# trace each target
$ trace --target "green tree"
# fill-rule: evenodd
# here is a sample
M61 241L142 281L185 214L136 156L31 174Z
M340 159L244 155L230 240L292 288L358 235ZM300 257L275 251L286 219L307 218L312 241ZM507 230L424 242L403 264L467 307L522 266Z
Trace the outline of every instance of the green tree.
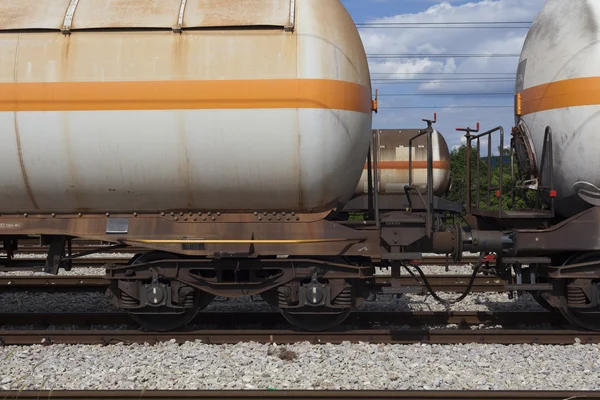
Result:
M510 149L503 149L502 187L500 187L500 147L496 156L492 155L490 159L491 169L490 168L491 181L488 192L488 161L487 157L480 159L479 166L480 181L477 177L477 148L471 148L471 178L472 202L473 206L478 205L479 209L490 210L498 210L498 204L497 193L499 189L502 196L502 210L520 210L534 208L536 196L535 191L515 188L520 179L515 161L513 165L515 176L514 183L511 172L510 159ZM452 201L466 203L466 163L467 147L464 145L451 152L451 170L452 186L446 198ZM477 193L479 193L479 203L477 204ZM489 193L490 204L488 206L488 193Z

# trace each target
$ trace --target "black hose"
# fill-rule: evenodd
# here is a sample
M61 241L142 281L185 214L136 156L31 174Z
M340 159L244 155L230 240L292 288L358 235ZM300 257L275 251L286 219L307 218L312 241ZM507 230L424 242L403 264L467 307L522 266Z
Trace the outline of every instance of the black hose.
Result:
M465 291L459 298L452 300L446 300L439 297L433 289L430 284L420 267L416 265L412 265L417 271L421 277L428 291L435 300L442 304L446 305L450 305L455 304L465 299L470 293L477 275L483 263L483 254L480 254L479 260L470 279L469 283ZM414 277L414 274L405 265L405 269Z

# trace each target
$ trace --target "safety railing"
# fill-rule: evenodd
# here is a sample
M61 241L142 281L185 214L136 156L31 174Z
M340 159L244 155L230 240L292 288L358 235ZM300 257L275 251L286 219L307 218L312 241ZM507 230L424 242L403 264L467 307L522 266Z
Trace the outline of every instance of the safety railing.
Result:
M474 136L472 133L478 133L481 125L477 123L477 129L467 128L457 128L456 131L465 132L466 148L466 213L471 215L473 210L472 193L473 189L472 184L471 158L472 154L472 142L476 141L477 152L476 167L476 196L475 209L478 209L481 202L481 195L480 191L481 183L481 142L483 138L487 139L487 186L486 190L487 204L488 208L491 208L492 202L491 197L491 193L495 191L498 202L498 208L499 218L502 214L502 194L503 182L504 160L504 129L500 126ZM496 132L500 132L500 141L499 170L498 187L492 187L492 135Z

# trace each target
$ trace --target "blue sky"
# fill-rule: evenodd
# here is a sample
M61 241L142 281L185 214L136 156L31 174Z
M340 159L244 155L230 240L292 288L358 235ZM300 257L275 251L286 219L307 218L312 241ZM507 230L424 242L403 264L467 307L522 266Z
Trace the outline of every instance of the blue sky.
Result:
M461 144L461 135L455 131L456 126L473 126L479 121L485 130L501 125L509 132L514 123L513 108L514 77L519 57L483 58L435 57L431 55L452 54L519 54L529 25L521 25L505 29L486 28L482 29L459 28L451 29L428 28L420 29L398 27L379 29L360 29L361 35L368 54L390 55L407 54L430 55L413 58L385 58L369 59L373 82L373 89L379 89L381 110L374 118L374 128L419 128L423 126L421 118L430 117L437 111L439 121L436 126L445 136L451 147ZM455 0L451 1L425 0L341 0L357 23L417 23L533 21L543 5L545 0ZM460 108L484 105L486 108ZM419 107L438 107L433 109Z

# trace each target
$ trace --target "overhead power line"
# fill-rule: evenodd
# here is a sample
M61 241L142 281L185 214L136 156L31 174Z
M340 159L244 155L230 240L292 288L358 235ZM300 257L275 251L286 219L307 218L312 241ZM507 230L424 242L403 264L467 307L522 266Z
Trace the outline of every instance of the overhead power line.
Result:
M355 24L357 28L368 29L391 29L395 28L414 29L487 29L529 29L532 22L528 21L513 21L497 21L491 22L477 21L475 22L382 22L360 23Z
M496 83L502 83L506 82L513 83L516 81L513 79L507 79L509 78L500 80L501 79L494 80L484 79L462 80L458 79L454 80L453 79L443 80L425 80L427 79L419 80L409 80L411 79L403 80L393 80L387 81L373 80L371 84L382 85L391 85L414 84L436 83L445 84L457 84L480 83L487 83L491 84Z
M475 80L498 81L513 81L516 79L509 77L497 77L479 78L473 77L475 78L434 78L436 77L428 78L377 78L373 78L374 81L383 82L390 81L394 82L399 81L422 81L427 82L438 81L442 82L447 81L468 81Z
M502 96L509 95L513 96L515 94L512 92L496 92L494 93L379 93L378 96L381 97L390 97L411 96Z
M482 25L513 24L532 24L534 21L463 21L461 22L457 21L449 22L381 22L361 23L357 23L356 26L371 25L394 25L398 24L411 25L421 25L425 24L430 25L458 25L465 24L478 25Z
M503 58L520 57L520 54L507 54L494 53L490 54L367 54L367 58L385 58L389 59L394 58Z
M473 106L380 106L379 109L464 109L499 108L512 108L515 106L513 105L475 105Z
M371 75L387 75L385 76L394 75L505 75L516 76L516 71L515 73L509 72L462 72L464 73L456 72L445 72L435 73L413 72L372 72Z

